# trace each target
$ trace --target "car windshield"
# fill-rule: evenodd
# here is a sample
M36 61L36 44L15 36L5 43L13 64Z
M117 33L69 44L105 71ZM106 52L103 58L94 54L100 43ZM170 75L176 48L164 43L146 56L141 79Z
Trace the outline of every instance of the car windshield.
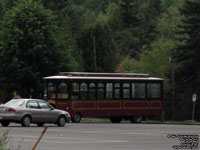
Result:
M24 102L24 100L18 99L13 99L15 100L11 100L4 104L4 106L21 106Z

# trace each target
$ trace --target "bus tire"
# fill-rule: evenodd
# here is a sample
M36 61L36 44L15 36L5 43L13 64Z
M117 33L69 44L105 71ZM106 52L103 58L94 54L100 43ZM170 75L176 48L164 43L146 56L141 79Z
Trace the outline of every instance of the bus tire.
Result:
M74 117L71 118L72 122L75 123L79 123L81 121L82 117L80 113L76 113L74 116Z
M120 117L110 117L110 121L113 123L120 123L122 120L122 118Z
M130 122L133 123L141 123L141 122L143 118L142 116L133 116L130 118Z

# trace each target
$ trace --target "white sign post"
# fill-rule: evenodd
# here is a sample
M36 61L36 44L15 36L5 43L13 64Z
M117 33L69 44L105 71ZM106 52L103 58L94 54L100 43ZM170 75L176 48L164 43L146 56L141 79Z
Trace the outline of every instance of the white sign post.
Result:
M196 102L196 96L198 95L194 94L192 96L192 101L195 102Z
M193 122L194 120L195 108L195 104L197 95L195 94L192 95L193 107L192 120Z

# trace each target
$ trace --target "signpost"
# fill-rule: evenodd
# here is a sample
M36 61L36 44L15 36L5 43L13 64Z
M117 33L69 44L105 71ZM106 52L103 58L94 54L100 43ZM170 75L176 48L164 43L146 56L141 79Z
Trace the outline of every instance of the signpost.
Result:
M197 95L195 93L192 95L193 107L192 120L193 122L194 120L195 108L195 104Z

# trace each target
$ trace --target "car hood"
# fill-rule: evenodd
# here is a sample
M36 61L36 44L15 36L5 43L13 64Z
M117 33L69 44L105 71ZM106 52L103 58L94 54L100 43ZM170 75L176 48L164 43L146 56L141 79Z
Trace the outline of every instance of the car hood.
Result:
M70 116L70 114L66 111L58 109L54 109L54 111L56 111L62 114L64 114L68 116L69 118Z

